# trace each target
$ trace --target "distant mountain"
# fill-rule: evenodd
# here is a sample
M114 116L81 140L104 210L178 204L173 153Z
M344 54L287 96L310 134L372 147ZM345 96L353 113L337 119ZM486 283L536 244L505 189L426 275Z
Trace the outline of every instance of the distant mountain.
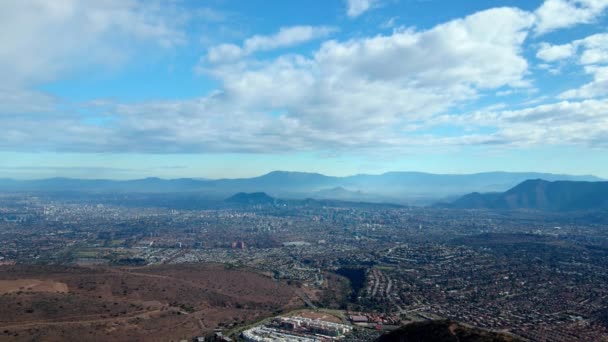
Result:
M475 191L482 192L491 192L504 191L528 179L543 179L551 181L558 180L587 181L597 181L602 180L594 176L578 176L542 173L526 173L492 172L472 174L434 174L415 172L391 172L380 175L361 175L346 177L344 186L350 189L356 189L368 192L372 189L387 194L396 194L406 191L411 194L426 195L430 194L444 196L459 194L464 194Z
M427 321L410 323L400 328L383 335L376 342L506 342L525 341L522 339L509 334L487 331L487 330L466 326L462 324L447 320L437 320L433 321Z
M377 203L354 201L350 201L327 199L278 199L270 196L263 192L248 193L240 192L224 200L225 203L248 206L255 205L272 205L283 208L295 208L300 207L315 208L330 207L353 208L404 208L401 205L389 203Z
M332 188L324 189L315 192L311 194L311 197L315 199L331 199L349 201L364 201L377 202L383 200L379 196L365 193L361 191L353 191L340 186Z
M320 190L315 193L315 197L318 198L335 198L344 197L357 196L362 194L362 192L360 191L352 191L345 188L341 186L337 186L339 187L335 187L327 189Z
M226 202L235 204L248 205L260 205L273 204L275 201L275 199L263 192L249 193L245 193L241 192L234 195L226 199Z
M209 180L201 179L179 179L167 180L156 178L123 181L105 180L90 180L59 178L36 180L22 180L0 179L0 191L64 192L121 193L177 193L188 192L204 194L210 198L221 199L239 192L265 192L273 197L300 199L311 198L374 202L386 202L414 204L428 204L436 201L440 198L459 196L475 191L482 192L502 192L527 179L533 179L581 181L600 181L598 177L548 174L495 172L464 175L434 174L415 172L391 172L379 175L357 175L345 177L335 177L314 173L276 171L257 177L250 178Z
M597 209L608 209L608 182L549 181L537 179L525 181L503 193L490 193L486 194L474 193L464 196L446 206L456 208L516 209L529 209L551 211L567 211Z

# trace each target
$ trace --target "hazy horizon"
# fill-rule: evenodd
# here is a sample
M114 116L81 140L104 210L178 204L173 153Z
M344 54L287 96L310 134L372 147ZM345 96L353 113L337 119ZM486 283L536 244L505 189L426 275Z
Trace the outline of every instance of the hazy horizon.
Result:
M183 179L206 180L210 181L228 179L226 180L241 179L247 179L260 177L274 173L286 173L315 174L330 177L344 178L358 176L380 176L392 173L415 173L446 176L450 175L460 175L465 176L470 175L498 173L519 174L542 174L563 175L584 177L584 176L600 178L603 182L607 178L592 174L576 174L553 172L523 171L507 171L499 170L475 172L467 173L468 172L458 173L441 173L411 170L393 170L376 173L336 174L326 174L321 172L317 172L298 170L272 170L259 174L255 174L250 176L236 177L220 177L214 178L201 176L187 177L161 177L153 175L133 178L110 178L88 177L67 177L59 174L54 176L33 178L15 177L0 177L0 179L23 180L23 181L32 180L61 179L103 180L121 181L125 181L147 179L155 179L170 180Z

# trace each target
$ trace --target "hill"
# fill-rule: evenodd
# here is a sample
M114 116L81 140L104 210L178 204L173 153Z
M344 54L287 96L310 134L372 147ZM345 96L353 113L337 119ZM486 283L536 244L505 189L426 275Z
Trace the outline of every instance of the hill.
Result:
M263 192L250 193L246 193L240 192L226 199L226 202L235 204L248 205L256 205L273 204L275 201L275 199Z
M372 202L350 201L330 199L314 199L310 198L304 199L278 199L270 196L263 192L249 193L240 192L226 199L224 202L229 204L242 206L271 205L279 206L286 209L304 208L302 207L311 208L336 207L337 208L403 208L404 206L398 204L388 203Z
M544 180L537 179L524 181L506 192L485 194L477 193L466 195L446 206L454 208L513 209L528 209L548 211L567 211L601 209L608 209L608 182L592 182L558 181L551 182Z
M376 342L505 342L524 341L516 337L505 334L492 332L481 329L469 327L452 321L443 320L437 321L428 321L411 323L380 337Z
M278 310L287 310L303 305L298 299L295 288L262 275L245 269L227 269L224 265L195 264L189 265L170 265L129 268L88 268L61 266L22 265L0 266L0 341L175 341L212 333L217 328L250 322L272 315Z

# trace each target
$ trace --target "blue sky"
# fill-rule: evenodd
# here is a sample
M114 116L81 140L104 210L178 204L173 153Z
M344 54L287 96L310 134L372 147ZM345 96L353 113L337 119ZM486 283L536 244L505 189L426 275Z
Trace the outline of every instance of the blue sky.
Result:
M268 0L148 1L10 0L0 3L0 129L0 177L37 178L61 176L85 178L198 177L210 178L254 176L277 169L318 172L333 175L409 170L442 173L466 173L501 170L608 175L608 0L483 1L385 0L318 0L296 1Z

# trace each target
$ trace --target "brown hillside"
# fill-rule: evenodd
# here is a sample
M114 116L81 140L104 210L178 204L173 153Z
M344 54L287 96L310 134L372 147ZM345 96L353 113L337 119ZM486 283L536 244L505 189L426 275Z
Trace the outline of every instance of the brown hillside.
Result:
M230 270L220 265L174 265L139 268L100 268L96 269L58 266L17 266L0 266L0 341L131 341L138 340L159 341L176 341L211 332L216 328L236 323L240 324L271 315L277 311L301 305L293 288L252 271L238 269Z

